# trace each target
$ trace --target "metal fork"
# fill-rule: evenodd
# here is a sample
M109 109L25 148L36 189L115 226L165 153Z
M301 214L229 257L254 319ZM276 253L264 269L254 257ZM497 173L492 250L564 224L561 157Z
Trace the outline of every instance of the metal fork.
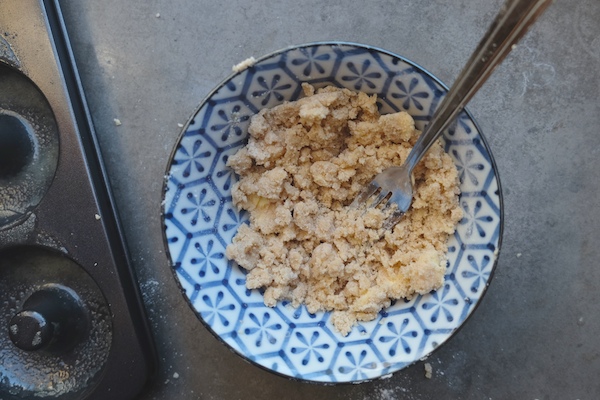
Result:
M357 196L351 204L352 208L369 207L376 207L383 204L392 210L384 225L385 229L390 229L399 222L411 205L413 196L413 185L412 170L439 136L446 129L495 69L514 47L516 42L526 33L528 29L550 4L553 0L508 0L503 6L460 74L435 111L431 120L425 128L415 145L402 165L388 168L377 175Z

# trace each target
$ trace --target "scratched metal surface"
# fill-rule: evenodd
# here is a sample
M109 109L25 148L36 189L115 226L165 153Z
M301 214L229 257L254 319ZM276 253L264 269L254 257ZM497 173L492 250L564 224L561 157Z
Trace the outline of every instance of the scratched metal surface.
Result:
M231 66L251 55L258 56L292 44L323 40L344 40L374 45L402 55L422 65L450 85L500 5L500 0L411 1L230 1L106 0L101 2L65 0L61 2L109 174L159 350L160 372L141 399L363 399L591 399L600 397L600 298L600 237L600 181L596 171L600 170L600 101L600 2L593 0L557 0L468 106L488 139L497 162L504 191L505 209L504 240L497 272L484 301L462 330L426 361L433 367L433 378L425 379L423 361L386 379L365 384L328 387L293 382L252 366L227 350L205 330L184 301L169 270L163 246L159 214L163 174L180 128L203 97L231 71Z

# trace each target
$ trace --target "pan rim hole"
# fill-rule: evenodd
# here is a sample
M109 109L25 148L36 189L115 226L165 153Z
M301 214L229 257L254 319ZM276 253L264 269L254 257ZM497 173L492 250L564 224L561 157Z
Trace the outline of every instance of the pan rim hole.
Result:
M32 163L35 157L36 149L35 136L32 128L28 122L17 114L4 110L0 110L0 180L6 180L15 177L29 165Z

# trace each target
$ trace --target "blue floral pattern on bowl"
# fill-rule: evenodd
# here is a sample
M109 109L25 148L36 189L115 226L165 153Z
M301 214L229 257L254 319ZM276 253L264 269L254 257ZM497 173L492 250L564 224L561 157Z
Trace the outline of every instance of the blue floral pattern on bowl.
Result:
M247 221L247 214L231 204L231 187L237 178L226 165L227 158L245 145L250 117L261 109L299 98L303 81L318 87L333 85L378 95L378 105L382 113L404 110L412 115L419 130L426 124L446 89L434 76L406 59L382 50L362 45L336 42L307 44L288 48L258 59L254 65L227 78L201 104L184 129L172 156L165 184L163 217L165 241L174 274L193 310L208 329L235 352L250 361L278 374L309 381L329 383L367 381L395 372L428 355L451 336L473 311L487 288L495 267L502 234L502 201L498 176L489 148L470 114L464 111L442 137L446 152L451 155L459 170L462 194L459 200L465 214L449 243L447 272L444 285L437 291L408 300L400 300L380 312L376 320L356 326L348 336L342 337L333 327L328 313L309 314L304 306L294 309L288 302L281 302L274 308L265 307L260 291L245 289L245 271L224 256L226 246L230 243L239 225Z

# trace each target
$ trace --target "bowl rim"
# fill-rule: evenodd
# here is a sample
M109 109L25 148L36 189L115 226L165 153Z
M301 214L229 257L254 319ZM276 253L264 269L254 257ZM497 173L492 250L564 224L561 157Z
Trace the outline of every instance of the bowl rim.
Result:
M253 360L227 343L220 335L216 333L195 308L177 276L166 235L166 227L165 198L170 172L178 147L186 133L189 126L194 118L214 94L234 78L244 72L246 68L232 72L204 96L198 105L187 119L179 133L167 161L167 165L164 173L161 194L160 217L163 245L168 266L183 298L195 316L201 323L223 346L246 362L272 374L293 381L324 386L353 385L374 381L399 372L406 369L431 356L452 339L465 325L480 306L495 274L501 252L504 227L504 203L501 183L497 165L488 142L474 117L467 107L463 109L479 134L482 143L488 154L490 163L493 169L498 188L499 210L498 244L494 252L495 258L486 284L472 310L458 326L447 337L445 341L423 356L388 374L377 377L357 380L339 382L319 381L285 374L267 367ZM349 46L383 54L400 60L426 75L439 85L444 92L448 91L449 87L433 74L419 64L395 53L375 46L348 41L315 41L284 47L256 58L249 68L263 61L292 50L320 46Z

